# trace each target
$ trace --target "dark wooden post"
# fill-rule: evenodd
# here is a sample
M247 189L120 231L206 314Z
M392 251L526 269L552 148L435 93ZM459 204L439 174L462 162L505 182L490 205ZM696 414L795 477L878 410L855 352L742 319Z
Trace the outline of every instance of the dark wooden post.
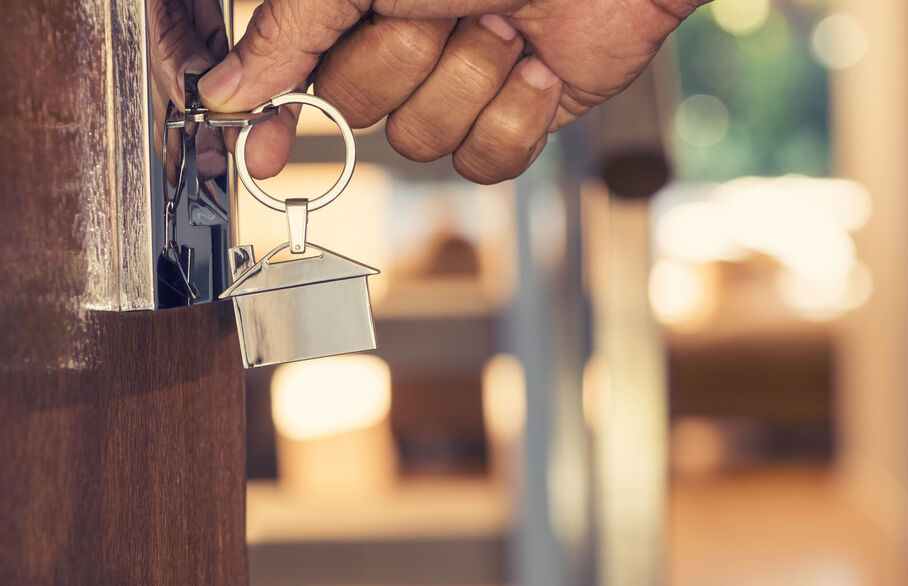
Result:
M226 303L159 312L118 313L98 310L96 301L117 284L117 222L111 210L116 187L113 74L108 53L112 22L110 3L100 0L4 0L0 18L0 229L0 584L90 584L245 585L247 581L244 526L244 387L232 310Z

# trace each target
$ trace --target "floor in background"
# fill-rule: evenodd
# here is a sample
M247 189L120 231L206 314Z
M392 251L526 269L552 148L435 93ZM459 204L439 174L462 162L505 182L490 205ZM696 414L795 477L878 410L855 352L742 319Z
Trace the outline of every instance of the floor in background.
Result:
M250 581L251 586L452 586L485 586L506 583L508 542L511 524L510 497L503 487L489 481L478 480L426 479L407 481L383 496L310 500L289 495L273 482L257 481L247 484L247 529Z
M709 476L696 479L677 478L673 480L670 498L669 557L669 586L874 586L879 583L874 555L878 538L847 503L831 474L820 468L791 467Z

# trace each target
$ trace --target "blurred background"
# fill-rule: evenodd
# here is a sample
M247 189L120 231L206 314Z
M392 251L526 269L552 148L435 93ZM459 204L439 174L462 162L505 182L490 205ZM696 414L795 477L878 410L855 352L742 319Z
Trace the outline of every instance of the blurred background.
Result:
M718 0L685 21L649 70L624 94L555 136L534 168L515 181L483 188L458 179L447 162L412 164L389 149L381 125L358 132L359 164L345 195L310 218L310 241L383 270L370 280L378 351L248 371L248 531L251 584L256 585L713 585L884 586L908 584L908 406L904 397L908 379L908 266L908 163L908 6L901 0ZM305 113L289 167L264 188L298 198L328 189L340 172L344 144L327 118ZM262 252L285 240L283 218L246 198L241 200L241 239ZM241 36L255 3L236 1L236 34Z

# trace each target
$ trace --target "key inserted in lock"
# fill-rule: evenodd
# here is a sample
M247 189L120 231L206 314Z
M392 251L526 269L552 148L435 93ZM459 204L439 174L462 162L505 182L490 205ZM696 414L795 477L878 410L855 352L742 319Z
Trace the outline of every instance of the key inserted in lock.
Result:
M229 192L228 186L236 183L226 178L228 168L219 128L228 126L242 128L270 119L279 112L280 106L266 108L256 113L223 114L211 112L202 104L197 88L201 74L186 73L184 77L186 110L181 113L171 101L164 117L161 159L163 202L163 238L157 266L157 301L163 308L214 299L225 288L223 255L228 245L225 235L230 220L226 202L219 201L217 193ZM179 149L176 157L167 151L172 132L179 132ZM192 274L195 256L200 256L200 270ZM175 182L171 191L168 174L175 171ZM186 221L177 216L178 206L186 215ZM196 255L196 246L201 246L204 252ZM220 154L222 158L210 156ZM178 238L178 224L181 232Z

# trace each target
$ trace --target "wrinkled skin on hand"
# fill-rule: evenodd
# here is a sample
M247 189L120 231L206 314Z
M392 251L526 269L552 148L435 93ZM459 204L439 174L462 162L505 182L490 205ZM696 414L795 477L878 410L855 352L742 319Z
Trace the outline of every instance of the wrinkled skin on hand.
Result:
M151 77L151 96L154 113L153 136L157 157L161 160L165 118L168 102L172 101L178 109L183 110L184 95L183 78L184 72L201 73L211 68L228 54L228 44L219 0L147 0L147 19L149 34L149 61ZM220 131L199 124L196 136L196 155L200 179L203 180L221 175L226 171L225 144ZM167 179L173 185L177 180L180 146L180 131L170 131L168 135Z
M267 0L258 7L244 37L224 60L200 81L200 94L208 107L222 111L245 111L279 94L304 88L314 80L316 93L334 103L355 127L366 127L388 114L386 130L390 144L406 157L423 162L451 154L454 166L463 176L480 183L494 183L522 173L544 148L548 134L574 121L596 105L624 89L645 68L668 35L705 0ZM277 119L258 125L250 137L247 163L254 177L268 177L280 171L290 154L298 109L287 108ZM218 54L205 44L208 54L202 55L198 44L172 52L186 63L198 63ZM162 85L170 91L181 88L172 80L180 67L167 67ZM226 132L229 146L234 136ZM169 5L181 2L157 0Z

